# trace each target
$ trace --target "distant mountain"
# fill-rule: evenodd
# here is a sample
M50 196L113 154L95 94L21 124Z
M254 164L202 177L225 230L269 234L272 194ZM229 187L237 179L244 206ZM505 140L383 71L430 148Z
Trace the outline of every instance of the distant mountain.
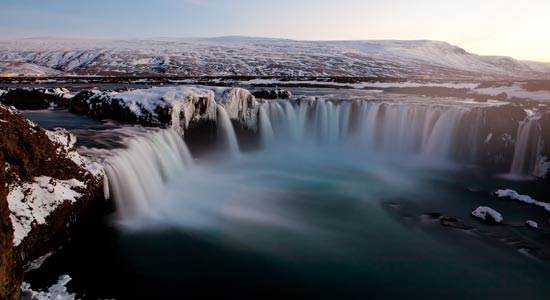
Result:
M423 40L406 41L388 40L356 41L308 41L231 36L215 38L208 38L125 40L93 40L38 38L0 41L0 76L34 75L146 75L213 76L242 75L261 76L336 76L381 77L493 79L521 79L550 78L550 63L543 63L517 60L508 57L484 56L468 53L463 49L444 42Z

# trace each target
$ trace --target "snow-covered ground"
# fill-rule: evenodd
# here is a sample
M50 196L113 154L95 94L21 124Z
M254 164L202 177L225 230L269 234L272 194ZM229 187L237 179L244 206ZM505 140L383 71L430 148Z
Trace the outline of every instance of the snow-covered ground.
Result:
M504 85L496 87L481 88L477 88L473 91L476 93L486 95L496 96L502 93L506 93L509 98L522 98L535 100L540 101L550 101L550 91L546 90L536 91L529 91L524 88L520 83L515 83L511 85Z
M21 289L22 294L21 297L22 300L72 300L76 299L76 295L69 292L66 286L71 280L71 277L68 275L63 275L59 277L58 282L50 287L49 287L47 291L37 291L32 289L30 283L23 282Z
M305 41L278 39L235 37L217 38L122 40L25 39L0 41L0 75L11 76L19 74L34 75L83 74L93 75L98 74L111 75L115 74L213 76L236 75L269 76L340 76L385 77L448 78L537 78L550 76L550 64L521 61L506 57L482 56L469 53L462 49L444 42L423 40L405 41Z
M75 179L65 180L59 180L44 176L34 178L34 181L8 187L9 191L7 199L11 213L10 216L14 230L14 245L18 246L31 230L33 224L45 224L48 216L62 204L66 202L74 203L82 195L74 189L86 187L84 183Z
M39 176L28 182L17 181L7 186L8 190L7 200L10 211L10 217L14 231L14 237L13 242L14 246L19 246L32 229L32 226L36 224L46 224L48 216L64 203L75 203L82 195L79 191L88 188L86 183L76 179L61 180L46 176ZM58 145L57 153L66 157L71 160L77 165L88 171L91 175L97 178L104 178L105 174L102 166L82 156L75 149L76 137L64 129L60 129L56 131L46 131L47 135L52 142ZM11 167L7 164L6 171Z

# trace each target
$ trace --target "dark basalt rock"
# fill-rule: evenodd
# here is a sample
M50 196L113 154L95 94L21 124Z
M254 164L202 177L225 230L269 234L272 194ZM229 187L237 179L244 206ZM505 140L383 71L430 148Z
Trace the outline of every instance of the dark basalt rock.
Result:
M449 216L444 215L438 212L432 212L422 215L427 217L432 220L437 221L444 227L448 227L456 229L467 230L473 229L473 227L466 225L464 222L457 218Z
M157 106L155 110L155 115L145 109L141 109L141 114L137 115L119 99L105 99L104 95L95 93L91 91L82 91L72 98L68 108L70 112L77 114L86 115L96 119L110 119L120 121L129 124L139 124L144 126L161 127L169 125L171 119L170 116L171 111L169 107L163 107Z
M262 90L251 93L257 98L264 99L290 99L292 95L291 92L283 89L275 89L271 90Z
M66 156L66 152L61 145L56 144L49 139L44 130L34 125L14 110L0 106L0 166L6 171L0 172L0 299L19 299L20 288L23 275L23 267L30 262L56 250L65 243L70 236L73 225L79 222L97 206L103 206L103 180L93 176L83 168L76 164ZM16 248L13 243L13 227L9 218L10 212L6 197L7 193L6 186L30 181L37 176L47 176L61 180L67 180L73 178L85 183L87 187L78 189L82 196L74 203L66 202L55 209L46 219L46 224L33 224L30 232Z
M505 172L509 171L510 165L513 159L515 146L517 139L517 134L519 123L524 120L528 116L522 108L512 104L490 107L484 110L485 118L480 131L478 145L480 145L477 150L478 164L483 167L498 172Z
M544 156L546 156L549 161L550 159L550 111L549 111L542 115L542 116L539 122L541 129L542 138L544 142L542 151Z
M24 89L14 89L9 91L0 97L0 104L8 106L13 106L18 109L23 110L37 110L53 108L59 109L63 109L67 108L69 101L61 96L50 93L46 93L46 90L34 89L30 90Z
M212 149L215 149L217 141L217 126L214 120L201 120L199 121L190 123L189 127L185 131L184 135L184 139L190 150L193 156L200 156L205 153Z

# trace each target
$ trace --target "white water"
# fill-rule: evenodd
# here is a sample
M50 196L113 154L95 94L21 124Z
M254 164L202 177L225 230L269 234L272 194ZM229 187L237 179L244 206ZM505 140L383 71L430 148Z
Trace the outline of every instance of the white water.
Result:
M171 129L149 132L129 140L126 149L118 149L105 161L105 168L109 181L110 191L117 205L117 214L124 220L142 216L149 216L155 212L154 207L163 197L165 183L191 167L193 163L189 150L177 132Z
M230 119L225 109L222 105L217 105L217 124L218 134L220 138L220 142L222 143L223 150L228 152L232 156L237 156L240 152L238 142L235 131L232 124Z
M472 162L476 161L477 147L484 139L480 134L478 128L483 121L483 110L460 107L429 104L411 104L388 102L349 101L315 101L303 100L298 102L280 101L267 101L259 104L258 117L258 128L262 147L267 154L265 160L278 160L278 164L303 164L308 159L318 159L333 165L344 164L353 165L348 158L353 157L357 165L369 165L368 172L372 172L375 164L378 176L389 175L387 168L379 166L385 161L398 159L401 165L420 161L422 165L446 166L451 161ZM171 214L172 204L185 198L197 207L209 206L205 211L212 211L211 204L204 204L201 200L215 198L216 206L228 196L227 191L238 187L246 193L255 194L254 189L242 184L243 180L252 180L264 171L254 169L247 173L231 172L221 177L214 171L193 165L192 159L180 135L175 130L169 129L141 135L128 141L128 149L118 150L107 160L106 168L113 196L117 204L117 210L122 220L131 220L136 218L159 219L166 213ZM520 125L512 172L525 173L534 167L530 162L537 159L533 145L540 145L540 138L535 134L538 123L533 120ZM236 134L225 109L220 104L217 108L218 135L226 153L236 157L240 152ZM178 215L186 214L189 220L194 216L179 210ZM180 183L181 178L185 178L191 185ZM164 213L160 213L162 204L166 204ZM242 168L251 167L245 161ZM171 186L177 181L178 187ZM250 202L245 206L254 206ZM210 219L202 215L201 219Z
M272 147L292 143L324 145L353 144L365 151L374 151L387 153L416 155L432 160L449 161L458 156L474 160L475 156L470 147L460 147L459 128L468 132L468 140L475 144L481 139L475 127L481 122L482 115L480 111L459 107L431 105L358 101L344 101L340 102L324 101L301 101L297 103L270 101L260 104L259 126L263 144ZM469 113L477 121L470 124L464 122ZM468 148L469 154L458 153L460 148Z
M518 129L513 159L511 166L510 173L513 175L535 175L536 167L539 157L539 153L542 146L541 130L538 122L538 118L534 117L521 122Z

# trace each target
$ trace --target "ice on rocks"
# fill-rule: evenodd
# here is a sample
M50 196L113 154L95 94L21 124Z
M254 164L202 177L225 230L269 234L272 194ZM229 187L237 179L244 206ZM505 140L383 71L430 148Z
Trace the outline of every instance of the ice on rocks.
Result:
M503 221L503 217L500 213L493 209L489 207L483 206L481 206L472 211L472 215L485 221L489 221L492 220L496 222L496 223L500 223Z
M550 203L538 201L527 195L522 195L515 191L510 189L500 189L502 190L498 190L494 193L500 198L508 198L529 204L541 207L548 211L550 211Z
M189 126L191 122L203 119L216 120L217 105L222 105L226 110L230 119L238 119L246 122L246 124L254 124L256 102L250 91L240 88L222 88L206 87L184 86L176 86L174 87L155 87L147 89L140 89L123 92L111 92L103 93L98 91L94 91L94 98L98 98L103 102L108 102L118 100L121 105L129 109L136 117L141 118L149 115L154 123L160 123L158 114L158 110L169 108L171 111L171 127L180 133Z
M30 283L23 282L21 289L21 299L24 300L76 300L76 294L70 293L67 289L66 285L71 281L71 277L68 275L63 275L59 277L59 278L57 283L48 288L48 291L36 291L32 289Z
M525 225L534 229L538 229L538 223L532 220L527 220L525 223Z

